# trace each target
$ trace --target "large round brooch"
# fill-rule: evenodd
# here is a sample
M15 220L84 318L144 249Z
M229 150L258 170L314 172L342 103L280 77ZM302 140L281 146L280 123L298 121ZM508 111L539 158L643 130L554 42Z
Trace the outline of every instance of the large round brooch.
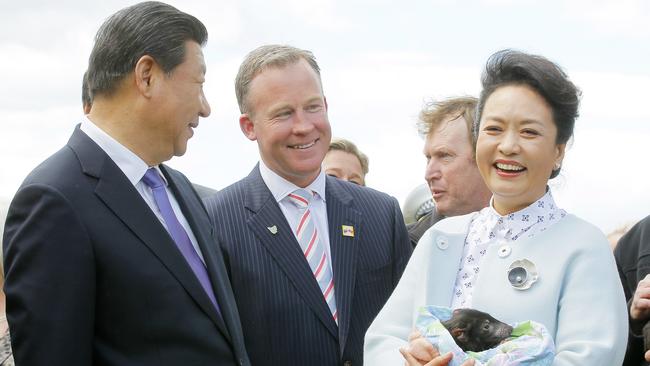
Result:
M521 259L513 262L510 266L507 272L508 280L513 287L518 290L524 290L528 289L537 281L538 277L538 273L535 264L530 261L526 259Z

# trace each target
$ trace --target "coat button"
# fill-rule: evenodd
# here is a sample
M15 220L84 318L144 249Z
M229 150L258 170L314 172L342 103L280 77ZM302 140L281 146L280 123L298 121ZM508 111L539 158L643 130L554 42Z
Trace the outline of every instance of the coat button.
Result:
M438 238L437 236L436 243L437 247L442 250L446 250L448 248L449 244L447 238L443 236L439 236Z
M501 259L502 258L508 257L511 253L511 247L508 245L503 245L499 248L498 255Z

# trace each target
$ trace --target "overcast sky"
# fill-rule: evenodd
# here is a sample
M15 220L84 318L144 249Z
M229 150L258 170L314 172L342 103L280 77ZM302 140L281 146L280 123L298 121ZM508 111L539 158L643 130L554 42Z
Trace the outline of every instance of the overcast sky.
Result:
M320 63L333 134L353 140L370 158L369 186L387 192L403 202L409 192L422 181L425 161L421 152L423 143L415 128L418 113L424 103L434 98L478 93L480 72L488 56L499 49L512 48L543 55L561 65L584 93L574 141L567 154L561 176L552 185L557 202L568 211L589 220L606 232L650 214L650 108L650 2L643 0L554 0L400 1L289 0L197 1L169 1L203 21L209 29L209 41L204 51L208 69L205 90L213 111L210 117L202 120L185 156L171 160L170 165L183 171L194 182L219 189L247 175L258 159L257 146L244 137L238 127L238 112L233 84L237 68L246 53L261 44L286 43L313 51ZM82 115L80 90L95 32L106 17L134 1L2 1L0 5L0 97L0 201L9 200L32 167L63 146Z

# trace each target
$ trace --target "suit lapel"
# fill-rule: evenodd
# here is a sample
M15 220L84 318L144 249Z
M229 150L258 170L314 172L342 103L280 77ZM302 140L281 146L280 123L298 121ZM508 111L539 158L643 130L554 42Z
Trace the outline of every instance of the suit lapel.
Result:
M223 324L210 301L190 267L163 226L135 188L113 161L88 137L77 127L68 144L77 154L84 173L97 179L95 193L114 214L142 241L173 275L203 310L215 323L221 331L227 333Z
M330 177L327 177L326 190L326 201L330 244L334 274L336 303L339 316L339 343L342 354L345 346L349 329L356 273L356 263L359 238L362 230L362 214L351 207L352 197L341 187L341 183ZM353 228L354 236L350 236L349 230L343 235L343 225Z
M161 164L161 169L167 179L176 199L196 238L205 262L206 266L221 312L221 316L215 311L211 302L201 287L201 296L194 297L202 308L211 318L226 337L230 340L230 335L224 322L231 322L234 305L230 303L232 296L227 296L227 291L231 292L230 285L221 254L216 242L213 238L213 229L207 217L207 213L190 187L178 173ZM237 329L230 324L229 329Z
M293 284L298 292L334 337L338 336L338 330L320 289L293 233L279 206L261 177L257 166L247 178L246 186L248 190L245 199L245 206L253 212L247 223L250 229L254 232L258 239L278 264L281 269Z

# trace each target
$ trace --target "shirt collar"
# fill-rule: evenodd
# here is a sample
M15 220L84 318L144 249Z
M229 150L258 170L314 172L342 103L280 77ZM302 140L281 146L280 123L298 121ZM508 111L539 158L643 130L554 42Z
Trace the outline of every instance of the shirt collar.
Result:
M505 215L501 215L493 208L493 199L490 200L490 205L480 211L479 218L489 230L497 235L500 233L507 239L516 240L532 228L536 227L535 232L547 226L558 217L561 216L555 203L551 191L547 188L547 192L535 202L519 211Z
M263 160L259 160L259 165L260 173L263 180L271 192L277 202L279 202L285 198L289 193L301 188L285 179L272 170L265 164ZM325 193L326 178L322 168L318 175L314 181L304 188L312 191L324 201L326 200Z
M81 124L80 129L90 138L110 157L131 183L135 186L142 178L149 167L142 159L111 136L96 125L85 115ZM167 186L168 182L158 165L156 168Z

